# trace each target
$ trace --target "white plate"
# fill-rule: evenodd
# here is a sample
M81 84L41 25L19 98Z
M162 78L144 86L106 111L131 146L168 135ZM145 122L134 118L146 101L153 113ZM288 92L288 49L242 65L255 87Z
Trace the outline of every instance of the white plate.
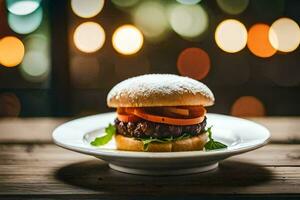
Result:
M121 151L116 149L114 140L102 147L94 147L90 145L90 141L94 140L94 138L103 134L103 130L109 123L113 123L116 113L106 113L82 118L71 121L64 124L55 129L53 133L53 139L56 144L64 148L88 155L91 155L108 162L111 168L123 172L136 174L159 175L173 175L194 173L212 170L218 166L218 162L228 157L250 151L261 147L267 143L270 137L269 131L263 126L247 120L229 116L216 114L207 114L207 120L208 126L213 125L213 138L226 144L228 148L220 150L208 151L169 152L162 153Z

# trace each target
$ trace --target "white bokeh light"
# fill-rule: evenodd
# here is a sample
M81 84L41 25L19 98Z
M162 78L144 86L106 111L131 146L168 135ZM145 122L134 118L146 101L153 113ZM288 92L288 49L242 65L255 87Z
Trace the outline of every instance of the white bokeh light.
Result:
M138 6L133 13L133 18L134 22L141 30L145 36L145 37L150 39L151 40L158 40L162 38L163 38L169 27L168 20L163 5L157 1L145 1Z
M208 27L208 16L205 10L199 5L189 5L175 4L177 5L172 5L169 10L169 20L172 28L175 32L183 37L188 38L194 38L198 37L206 31Z
M300 30L299 26L296 22L291 19L287 18L281 18L277 20L271 25L269 32L269 39L271 44L275 49L280 51L283 52L291 52L295 50L299 46L300 42Z
M112 42L114 49L118 52L122 54L128 55L133 54L139 51L141 48L143 44L143 36L140 30L135 27L136 26L130 25L124 25L120 27L114 32L112 39Z
M103 8L104 4L104 0L71 0L71 7L74 13L80 17L85 18L90 18L96 16Z
M100 49L104 44L105 40L105 34L104 30L98 23L92 22L85 22L81 24L76 28L76 29L73 37L75 45L79 50L87 53L91 53L96 51Z
M235 53L242 50L246 45L247 43L247 30L243 24L237 20L232 19L228 19L221 22L217 27L215 34L215 40L218 46L224 51L230 53Z
M41 0L6 0L6 3L8 11L13 14L18 15L27 15L33 12L40 6Z

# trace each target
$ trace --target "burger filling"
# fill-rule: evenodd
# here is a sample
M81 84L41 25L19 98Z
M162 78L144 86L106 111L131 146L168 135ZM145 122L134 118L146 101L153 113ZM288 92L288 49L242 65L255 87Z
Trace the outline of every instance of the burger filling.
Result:
M205 150L212 150L226 148L226 145L213 139L212 136L211 127L205 129L206 123L206 116L205 118L206 110L201 106L178 106L174 107L163 107L131 108L117 108L117 117L115 120L115 125L109 124L109 126L105 128L105 135L96 138L90 144L94 146L101 146L107 144L112 139L115 134L119 134L139 140L143 143L144 151L147 151L149 144L153 142L160 143L168 143L172 141L176 141L185 139L207 132L209 141L204 146Z
M117 111L118 114L115 120L115 124L117 133L125 136L139 139L150 138L156 138L160 139L167 138L174 138L189 137L201 134L205 132L206 120L205 113L206 115L206 110L201 106L180 106L176 107L160 107L138 108L118 108Z
M200 124L182 126L176 125L172 125L160 123L157 123L145 120L141 120L137 122L123 122L116 118L115 121L116 128L118 133L128 137L141 138L147 138L151 137L156 138L160 138L158 139L165 138L174 137L174 138L186 135L194 136L202 133L205 132L206 121L206 117Z

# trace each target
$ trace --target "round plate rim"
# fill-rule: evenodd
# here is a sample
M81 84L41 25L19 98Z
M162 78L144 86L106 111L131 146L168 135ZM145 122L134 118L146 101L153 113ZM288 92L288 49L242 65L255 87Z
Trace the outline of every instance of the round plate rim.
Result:
M187 158L192 157L197 157L201 156L206 157L213 157L218 156L227 157L243 153L257 149L267 144L270 140L271 135L268 129L261 125L252 121L246 119L225 115L212 113L208 113L207 116L217 116L245 121L259 127L263 130L266 135L265 139L260 141L260 142L253 145L248 146L235 149L226 149L210 151L195 151L173 152L136 152L117 150L100 149L95 147L85 148L77 147L79 146L65 144L57 139L57 135L62 133L61 132L62 127L69 125L75 121L82 120L89 120L87 119L107 115L111 115L116 113L114 112L110 112L108 113L104 113L80 118L72 120L62 124L56 128L54 130L52 134L52 138L55 144L63 148L80 153L81 153L98 157L117 157L140 158L154 158L158 159L169 158L179 158L183 157Z

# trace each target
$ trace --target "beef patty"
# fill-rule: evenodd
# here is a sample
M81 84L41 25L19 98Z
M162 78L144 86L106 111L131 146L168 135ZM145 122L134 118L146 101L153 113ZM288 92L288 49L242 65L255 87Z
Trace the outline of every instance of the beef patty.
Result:
M151 137L158 138L164 138L173 136L174 137L178 137L184 134L197 135L203 133L205 129L206 123L206 116L205 118L201 123L193 125L179 126L152 122L144 120L143 120L136 122L130 122L126 123L121 121L116 118L115 120L115 124L117 129L117 133L121 134L128 137L143 138L147 138Z

